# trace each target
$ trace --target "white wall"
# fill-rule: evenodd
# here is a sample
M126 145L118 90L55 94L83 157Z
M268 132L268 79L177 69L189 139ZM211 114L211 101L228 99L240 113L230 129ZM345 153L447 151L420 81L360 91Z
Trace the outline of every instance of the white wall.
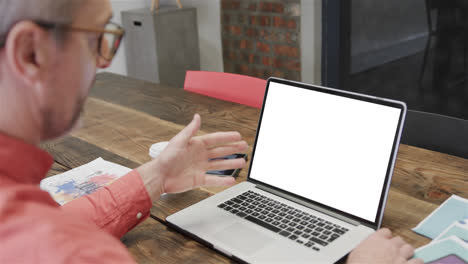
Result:
M200 58L201 70L223 72L223 65L221 39L220 10L220 0L182 0L184 7L193 7L197 8L197 19L199 35ZM121 11L125 10L141 8L150 8L151 4L151 0L111 0L113 8L114 16L113 21L122 24L121 15ZM115 59L112 64L106 71L124 75L127 75L127 72L125 60L125 37L124 40ZM161 0L161 6L166 5L176 5L175 0Z

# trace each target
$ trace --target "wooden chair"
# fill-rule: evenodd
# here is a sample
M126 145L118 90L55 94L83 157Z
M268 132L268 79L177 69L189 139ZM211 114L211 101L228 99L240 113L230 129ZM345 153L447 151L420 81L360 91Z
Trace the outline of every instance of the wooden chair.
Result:
M200 71L187 71L184 86L184 90L212 97L223 100L241 104L257 108L261 108L263 103L264 95L267 81L262 79L241 75L229 73Z
M401 140L401 143L448 154L464 158L468 158L468 120L461 119L435 114L409 110L406 119Z

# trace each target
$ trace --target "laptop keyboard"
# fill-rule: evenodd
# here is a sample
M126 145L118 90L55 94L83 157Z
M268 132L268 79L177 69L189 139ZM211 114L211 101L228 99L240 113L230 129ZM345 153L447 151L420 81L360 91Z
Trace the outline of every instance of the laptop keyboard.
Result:
M218 205L218 207L233 214L259 225L291 240L303 245L316 251L320 251L320 246L324 247L346 233L348 229L307 213L265 196L252 191L248 191Z

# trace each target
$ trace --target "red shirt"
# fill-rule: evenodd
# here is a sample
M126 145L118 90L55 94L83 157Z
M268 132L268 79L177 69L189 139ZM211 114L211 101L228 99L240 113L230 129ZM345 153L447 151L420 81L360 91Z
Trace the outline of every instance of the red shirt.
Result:
M49 194L39 188L39 184L53 164L53 158L47 153L34 146L4 135L0 133L0 263L130 263L134 262L124 245L117 239L148 217L151 206L151 200L139 174L135 170L124 176L109 186L102 188L90 195L79 198L61 207L53 200Z

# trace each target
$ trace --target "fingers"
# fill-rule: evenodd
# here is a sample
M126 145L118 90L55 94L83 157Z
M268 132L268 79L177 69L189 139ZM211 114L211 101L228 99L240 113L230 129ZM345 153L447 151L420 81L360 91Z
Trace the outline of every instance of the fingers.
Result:
M207 170L222 170L235 169L244 167L246 163L245 159L241 158L237 159L221 160L214 160L209 162L209 166Z
M409 264L424 264L424 261L421 259L418 258L414 258L410 260L406 263Z
M376 233L378 235L382 236L382 237L390 239L392 236L392 235L391 231L387 228L383 228L379 229Z
M414 255L414 250L412 246L408 244L404 244L400 249L401 255L406 259L408 259Z
M224 157L224 156L240 152L245 152L248 148L248 144L244 141L240 141L232 144L226 145L221 147L217 147L212 149L208 151L208 158L210 159Z
M209 147L214 146L221 145L232 142L236 142L241 140L241 136L239 132L216 132L218 133L213 133L205 135L199 137L197 138L201 139L204 144Z
M235 181L234 177L228 176L223 176L223 177L211 175L205 175L205 179L204 186L230 186L234 184L235 182Z
M195 114L193 119L189 125L188 125L173 138L174 141L178 142L187 143L198 131L201 125L201 117L197 114Z
M399 248L406 244L404 240L400 237L398 236L394 237L391 240L392 243Z

